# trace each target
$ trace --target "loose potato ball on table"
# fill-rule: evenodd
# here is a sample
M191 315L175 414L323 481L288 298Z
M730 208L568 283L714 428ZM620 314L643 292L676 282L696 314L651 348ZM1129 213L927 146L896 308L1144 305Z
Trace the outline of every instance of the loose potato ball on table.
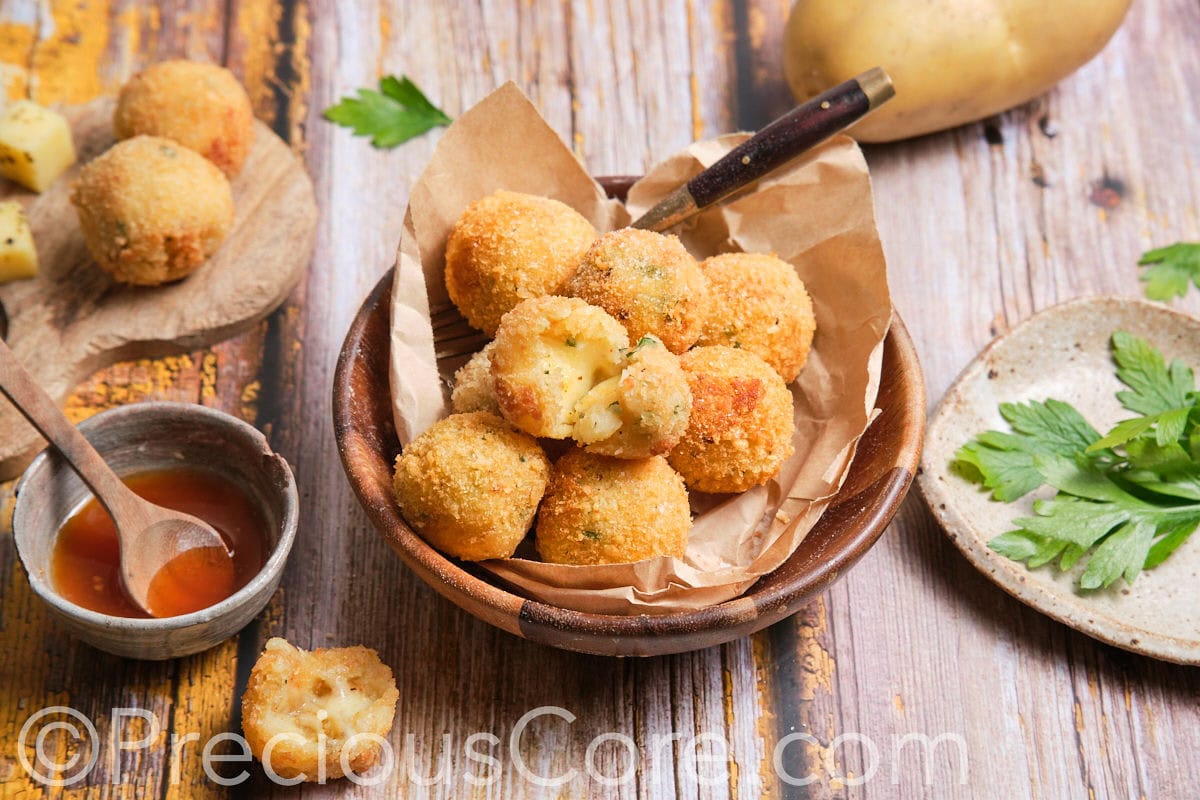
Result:
M497 401L505 418L531 435L556 439L572 438L593 449L622 457L637 458L667 451L684 432L691 401L686 379L676 358L655 337L647 337L632 349L622 325L601 309L574 298L551 296L526 301L503 318L494 343L492 373Z
M633 342L648 334L658 337L672 353L681 354L696 342L709 309L709 293L706 282L697 264L677 238L639 229L626 228L603 234L585 253L576 271L566 285L566 293L602 308L623 324Z
M343 761L356 774L364 772L377 762L381 747L378 739L385 738L392 727L398 693L391 670L380 661L375 651L362 646L319 649L309 652L296 648L282 638L271 638L253 667L242 700L242 725L251 753L280 776L289 779L302 776L312 783L324 777L344 777Z
M712 493L740 492L765 482L778 473L783 463L795 451L791 440L794 430L793 399L782 379L764 360L748 351L721 346L704 346L689 351L681 359L693 397L693 405L687 432L669 455L670 464L681 474L690 489Z
M240 172L254 140L254 118L250 100L243 86L229 70L214 64L182 60L169 60L152 65L130 79L120 91L113 121L114 131L120 140L139 135L159 136L173 140L205 156L231 178Z
M569 206L553 199L506 191L499 191L468 206L454 226L447 240L445 259L445 281L449 296L469 323L490 336L494 336L502 316L524 300L557 293L576 268L582 254L596 238L596 231L589 221Z
M214 252L232 227L234 216L232 192L227 178L209 160L173 141L153 136L139 136L120 142L82 168L72 190L71 201L76 209L85 241L96 262L119 281L142 285L154 285L179 279L197 269Z
M492 413L474 412L443 418L411 442L395 460L394 487L398 504L406 520L437 549L466 561L510 557L530 527L547 483L549 463L536 441Z
M710 257L700 264L714 301L698 341L698 345L722 345L747 350L761 357L777 371L787 384L795 379L807 360L816 326L812 302L802 282L791 265L775 256L766 254L731 253Z
M685 549L691 521L687 492L682 479L661 457L633 460L615 458L577 450L562 457L554 466L549 487L538 518L536 533L538 551L543 560L553 563L594 565L632 562L659 556L681 556Z

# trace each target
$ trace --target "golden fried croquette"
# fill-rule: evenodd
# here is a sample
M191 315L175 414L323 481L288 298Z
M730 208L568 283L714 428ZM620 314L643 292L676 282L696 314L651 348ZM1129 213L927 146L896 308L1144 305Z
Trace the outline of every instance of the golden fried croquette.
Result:
M472 356L470 360L455 373L451 399L452 410L456 413L466 413L474 411L486 411L500 416L501 411L495 395L494 383L491 372L491 356L495 345L494 340Z
M535 436L562 439L569 437L576 420L576 405L598 383L619 374L624 365L624 350L629 344L625 330L608 313L577 298L547 296L524 301L503 317L497 332L491 360L496 397L505 418L522 430Z
M139 136L120 142L82 168L72 190L71 201L76 209L85 241L97 264L120 282L143 285L154 285L182 278L195 270L215 251L233 225L234 207L230 184L223 173L199 154L170 140L157 137Z
M687 493L683 480L662 457L633 460L619 459L577 450L562 457L554 466L536 529L537 549L542 559L551 563L574 564L597 564L628 563L658 556L682 556L692 524Z
M678 356L672 353L655 337L647 335L625 354L625 364L619 374L599 383L580 400L576 408L577 421L572 429L572 437L590 451L622 458L639 458L665 454L677 443L687 429L692 402L691 392Z
M239 173L251 148L255 134L252 106L245 89L229 70L214 64L183 60L169 60L152 65L132 77L121 89L113 119L114 132L120 140L143 134L170 139L205 156L231 178Z
M802 282L791 265L775 256L766 254L730 253L711 257L700 264L713 297L720 297L720 302L713 303L699 339L698 345L721 345L748 350L761 357L777 371L787 384L794 380L806 362L816 326L812 302Z
M524 300L557 293L576 268L582 254L598 235L589 221L571 207L553 199L506 191L498 191L469 205L451 230L446 247L445 281L449 296L469 323L493 337L502 316Z
M575 273L566 284L566 293L583 299L604 309L624 325L633 342L648 334L658 337L672 353L681 354L694 344L699 336L709 308L709 292L704 277L695 261L676 237L632 228L626 228L603 234L585 253Z
M794 450L791 439L794 431L793 398L780 376L761 358L748 351L722 346L706 346L693 349L680 358L694 398L688 431L668 456L670 463L682 476L690 489L713 493L739 492L765 482L778 473L781 466Z
M529 529L547 483L550 463L535 440L494 415L483 411L452 415L439 421L405 447L395 462L394 487L398 504L405 518L434 547L452 556L471 561L510 557Z
M391 670L381 662L375 651L362 646L317 649L309 652L296 648L282 638L271 638L252 669L242 701L242 726L252 754L279 776L314 781L345 776L347 769L359 775L375 764L383 741L392 727L398 694Z

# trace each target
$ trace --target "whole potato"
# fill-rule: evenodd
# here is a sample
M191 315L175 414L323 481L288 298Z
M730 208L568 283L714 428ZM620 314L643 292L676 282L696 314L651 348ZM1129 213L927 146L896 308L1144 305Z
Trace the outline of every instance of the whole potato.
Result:
M788 81L796 97L803 100L877 65L886 69L894 81L897 96L850 131L860 141L879 142L907 138L981 119L1025 102L1049 89L1100 51L1119 26L1133 0L852 0L798 0L792 9L785 34L784 65Z

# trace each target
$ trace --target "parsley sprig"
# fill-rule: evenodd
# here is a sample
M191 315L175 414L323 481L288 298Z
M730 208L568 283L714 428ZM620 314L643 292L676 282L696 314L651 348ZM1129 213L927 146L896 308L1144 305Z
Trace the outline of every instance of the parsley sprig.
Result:
M1012 432L986 431L962 447L956 454L956 466L988 487L995 501L1013 501L1046 484L1057 491L1053 498L1035 501L1033 516L1015 518L1016 529L991 539L990 549L1033 568L1054 562L1060 570L1071 570L1086 554L1087 560L1078 585L1084 589L1106 588L1122 577L1130 585L1143 570L1159 565L1200 526L1200 394L1196 390L1193 370L1176 360L1169 363L1145 340L1118 330L1111 339L1117 377L1128 388L1116 394L1122 406L1137 416L1120 422L1102 437L1071 405L1056 400L999 406Z
M1150 299L1165 302L1186 294L1191 283L1200 288L1200 243L1179 242L1168 246L1148 251L1142 255L1138 264L1149 267L1141 273L1140 279L1145 283L1145 294Z
M442 111L433 105L407 76L398 78L389 75L380 79L379 90L358 89L358 97L346 97L323 112L327 120L352 129L355 135L370 136L372 145L378 148L391 148L422 134L435 127L449 125L452 120Z

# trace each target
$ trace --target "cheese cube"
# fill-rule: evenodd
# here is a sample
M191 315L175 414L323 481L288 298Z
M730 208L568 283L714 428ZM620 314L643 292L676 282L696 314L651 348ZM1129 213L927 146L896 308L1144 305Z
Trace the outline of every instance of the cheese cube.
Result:
M0 175L38 192L44 191L60 174L75 162L76 156L69 125L63 115L28 100L20 100L9 105L0 116Z
M25 212L19 201L0 202L0 283L25 278L35 277L38 271L38 259L29 223Z

